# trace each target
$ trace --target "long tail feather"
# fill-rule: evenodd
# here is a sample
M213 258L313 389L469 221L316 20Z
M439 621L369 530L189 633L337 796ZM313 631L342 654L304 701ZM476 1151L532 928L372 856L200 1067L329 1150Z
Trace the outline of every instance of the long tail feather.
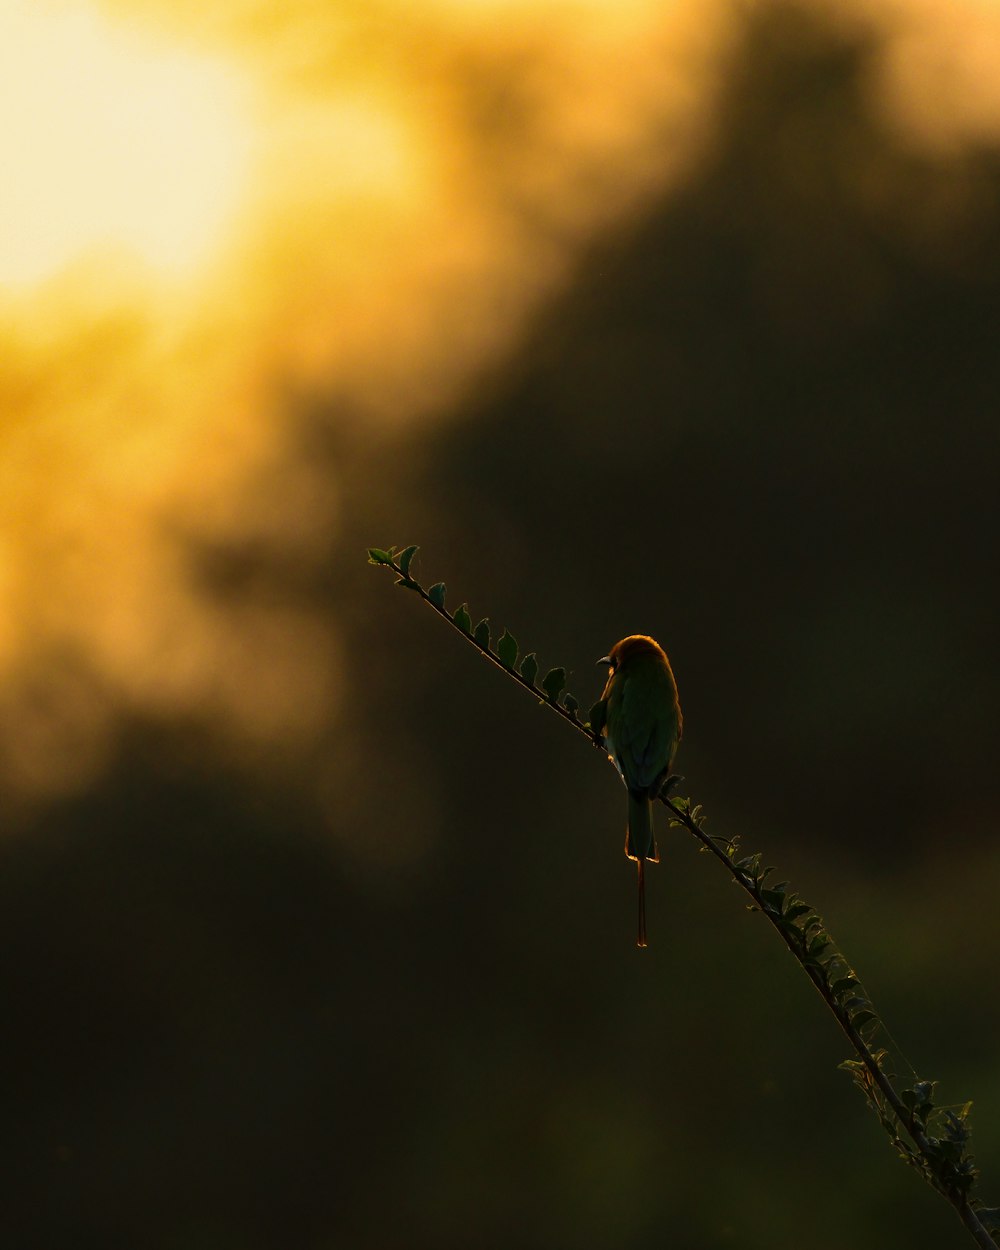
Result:
M637 859L638 881L638 926L637 947L643 948L647 946L645 903L645 895L644 858L640 857Z

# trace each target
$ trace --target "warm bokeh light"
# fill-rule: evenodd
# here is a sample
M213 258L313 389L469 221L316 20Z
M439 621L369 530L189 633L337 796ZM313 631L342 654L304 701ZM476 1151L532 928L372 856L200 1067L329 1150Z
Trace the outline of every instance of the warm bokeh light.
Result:
M947 149L963 142L995 139L1000 127L1000 6L993 0L962 0L961 4L943 0L894 0L893 5L869 5L874 22L885 28L889 36L880 75L875 86L890 121L901 128L915 143Z
M158 44L150 35L107 20L94 8L76 3L42 5L26 0L7 0L0 13L0 164L5 174L0 203L0 284L27 285L49 276L86 251L120 249L134 253L157 271L168 274L188 270L203 259L233 212L245 180L250 138L236 75L208 58Z
M220 605L191 573L186 544L257 544L308 561L336 531L339 484L303 457L290 433L285 395L305 395L376 436L453 412L472 382L513 352L535 313L567 282L594 241L622 227L691 174L711 145L730 55L753 7L712 0L610 4L581 0L501 5L492 0L274 5L237 0L207 6L184 0L7 0L0 12L0 359L0 673L0 769L16 789L76 784L99 766L119 705L151 715L208 717L243 740L292 742L335 714L334 643L304 609L251 601ZM856 0L836 20L884 32L868 83L878 109L916 145L1000 131L995 10L982 4L904 0L877 6Z
M226 1250L495 1246L641 1250L660 1245L935 1250L959 1243L954 1215L897 1160L837 1064L848 1054L775 937L664 812L654 818L662 864L647 879L651 948L634 951L635 872L623 858L624 802L613 769L363 556L370 545L420 544L413 572L540 664L561 667L584 716L604 684L594 659L627 633L656 635L674 661L686 727L676 764L717 835L764 854L821 913L893 1028L890 1062L901 1082L933 1077L942 1112L971 1098L983 1203L1000 1202L1000 1006L995 965L1000 843L997 513L1000 266L1000 0L0 0L0 952L3 1155L17 1161L2 1217L13 1250L90 1245Z

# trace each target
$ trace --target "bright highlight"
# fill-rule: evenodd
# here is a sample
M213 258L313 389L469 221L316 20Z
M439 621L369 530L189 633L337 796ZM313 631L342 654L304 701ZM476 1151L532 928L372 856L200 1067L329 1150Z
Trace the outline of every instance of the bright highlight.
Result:
M133 254L164 276L190 272L215 246L242 190L249 154L249 126L242 118L240 85L224 66L183 50L173 50L139 31L112 23L82 3L43 5L28 0L6 0L0 10L0 167L3 171L3 192L0 196L0 284L23 287L47 278L86 253L111 249Z

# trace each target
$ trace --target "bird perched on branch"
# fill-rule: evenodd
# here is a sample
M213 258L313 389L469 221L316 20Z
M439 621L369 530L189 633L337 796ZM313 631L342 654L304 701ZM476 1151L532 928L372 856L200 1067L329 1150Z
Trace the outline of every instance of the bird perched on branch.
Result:
M602 697L590 714L593 732L604 735L609 756L620 771L628 791L628 820L624 853L638 864L638 946L646 947L644 864L659 861L652 825L652 805L670 771L673 758L682 735L682 717L675 680L666 654L654 639L636 634L622 639L597 663L607 665L610 671Z

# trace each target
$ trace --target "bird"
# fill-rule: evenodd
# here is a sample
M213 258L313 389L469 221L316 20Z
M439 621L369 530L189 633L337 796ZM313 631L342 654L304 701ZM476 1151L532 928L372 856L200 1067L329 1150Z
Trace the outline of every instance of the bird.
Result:
M644 863L659 861L652 823L652 800L656 798L669 774L682 733L683 721L675 679L666 652L653 638L643 635L631 635L620 640L597 663L610 668L603 694L591 713L591 725L596 735L603 736L609 757L618 769L628 790L628 817L624 854L638 864L638 947L647 947Z

